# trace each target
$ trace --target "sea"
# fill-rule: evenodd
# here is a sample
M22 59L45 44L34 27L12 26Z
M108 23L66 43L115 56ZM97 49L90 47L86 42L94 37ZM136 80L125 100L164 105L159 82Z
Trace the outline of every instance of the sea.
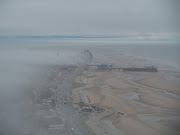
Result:
M142 61L144 63L137 63L145 66L150 65L156 66L161 70L169 70L180 71L180 43L166 42L148 42L150 41L144 42L125 42L113 40L99 39L101 40L93 39L76 39L71 38L53 39L38 39L0 39L0 65L1 63L0 69L4 68L8 69L9 67L16 66L23 66L20 64L26 65L30 64L31 65L50 64L54 64L59 62L59 64L71 64L76 63L75 57L79 54L84 50L90 50L94 57L94 62L97 62L97 57L99 54L103 54L103 58L110 57L110 54L114 54L119 55L119 59L123 58L128 57L132 59L130 62L136 61L137 59ZM100 63L105 64L106 61L98 61Z
M30 82L36 81L36 76L44 72L46 67L50 65L69 65L78 63L80 59L79 58L80 53L84 50L90 50L93 55L93 64L114 64L114 59L119 66L123 67L130 66L134 67L139 66L154 66L158 68L158 70L168 70L173 71L180 72L180 43L160 42L124 42L111 40L107 40L101 39L102 40L92 39L66 39L0 39L0 95L4 95L1 93L11 91L14 89L18 89L23 86L30 84Z

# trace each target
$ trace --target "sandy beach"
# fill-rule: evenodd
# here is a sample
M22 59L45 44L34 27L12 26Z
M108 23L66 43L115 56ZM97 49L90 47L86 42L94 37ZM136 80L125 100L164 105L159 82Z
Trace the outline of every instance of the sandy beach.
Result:
M86 123L91 129L95 134L100 135L150 135L176 135L180 134L180 116L180 106L179 108L180 98L179 93L180 87L179 83L180 79L180 73L178 72L166 70L159 70L159 72L131 72L115 71L111 71L89 70L90 71L85 71L74 80L77 82L83 84L81 87L76 88L72 90L72 94L74 98L74 102L78 102L78 92L85 93L88 98L91 105L98 106L106 110L104 112L94 116L86 121ZM114 64L118 65L118 61L114 61L117 59L113 59ZM124 61L124 63L129 64Z

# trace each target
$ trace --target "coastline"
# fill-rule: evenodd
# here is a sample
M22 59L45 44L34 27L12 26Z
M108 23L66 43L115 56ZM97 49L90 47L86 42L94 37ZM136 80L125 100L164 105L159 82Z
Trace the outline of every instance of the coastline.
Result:
M178 83L177 83L179 72L164 72L152 73L140 72L142 73L136 72L108 71L92 71L84 71L82 75L77 77L75 80L84 84L84 86L71 91L75 93L81 88L81 91L85 91L90 101L90 104L101 107L106 110L104 112L96 115L89 119L86 123L92 130L96 135L103 134L120 135L118 134L129 135L133 134L136 135L143 134L152 135L150 134L159 135L165 135L163 134L175 135L180 133L180 131L178 127L180 123L180 109L179 107L180 99L167 94L161 91L156 91L149 88L160 89L173 94L179 96L178 88L180 88ZM167 81L167 76L171 78L176 77L176 81L173 79ZM130 83L129 81L134 82L134 83ZM128 129L131 128L131 130Z

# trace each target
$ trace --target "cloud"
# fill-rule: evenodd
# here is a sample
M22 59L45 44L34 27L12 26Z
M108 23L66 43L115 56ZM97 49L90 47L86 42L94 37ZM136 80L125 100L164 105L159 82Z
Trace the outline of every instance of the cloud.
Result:
M152 0L138 0L134 1L110 0L75 0L77 1L71 0L30 0L8 0L3 2L3 8L1 9L0 18L1 19L0 26L1 35L10 35L8 34L16 35L39 34L56 34L71 33L76 35L93 33L98 34L110 34L133 33L137 32L142 33L147 33L156 32L163 33L167 32L171 33L176 32L180 32L179 26L180 22L180 18L178 14L180 2L176 0L170 2L167 0L158 0L160 1Z

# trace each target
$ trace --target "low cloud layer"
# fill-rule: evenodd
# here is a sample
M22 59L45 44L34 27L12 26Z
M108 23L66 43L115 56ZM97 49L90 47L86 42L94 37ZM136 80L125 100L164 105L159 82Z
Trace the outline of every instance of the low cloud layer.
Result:
M2 0L0 10L0 35L46 35L50 34L57 35L85 35L83 34L92 35L120 35L123 33L127 33L131 35L131 33L171 33L170 38L173 33L179 33L180 31L179 26L180 22L180 18L178 14L180 8L180 4L179 0L175 0L171 1L167 0L138 0L134 1L110 0L93 0L89 1L83 0L68 0L70 1L64 0L30 0L32 1L24 0ZM151 38L157 37L158 34L153 34ZM142 36L138 37L141 38Z
M21 135L20 131L24 130L24 124L32 124L31 121L24 120L24 111L33 111L32 104L31 94L34 89L41 84L42 77L52 72L52 67L56 65L68 65L75 64L80 62L80 58L78 57L80 53L79 51L68 50L63 48L63 46L58 47L54 46L53 48L50 43L47 45L39 45L37 41L32 43L32 41L26 42L18 42L14 40L7 43L0 42L0 134L5 135Z

